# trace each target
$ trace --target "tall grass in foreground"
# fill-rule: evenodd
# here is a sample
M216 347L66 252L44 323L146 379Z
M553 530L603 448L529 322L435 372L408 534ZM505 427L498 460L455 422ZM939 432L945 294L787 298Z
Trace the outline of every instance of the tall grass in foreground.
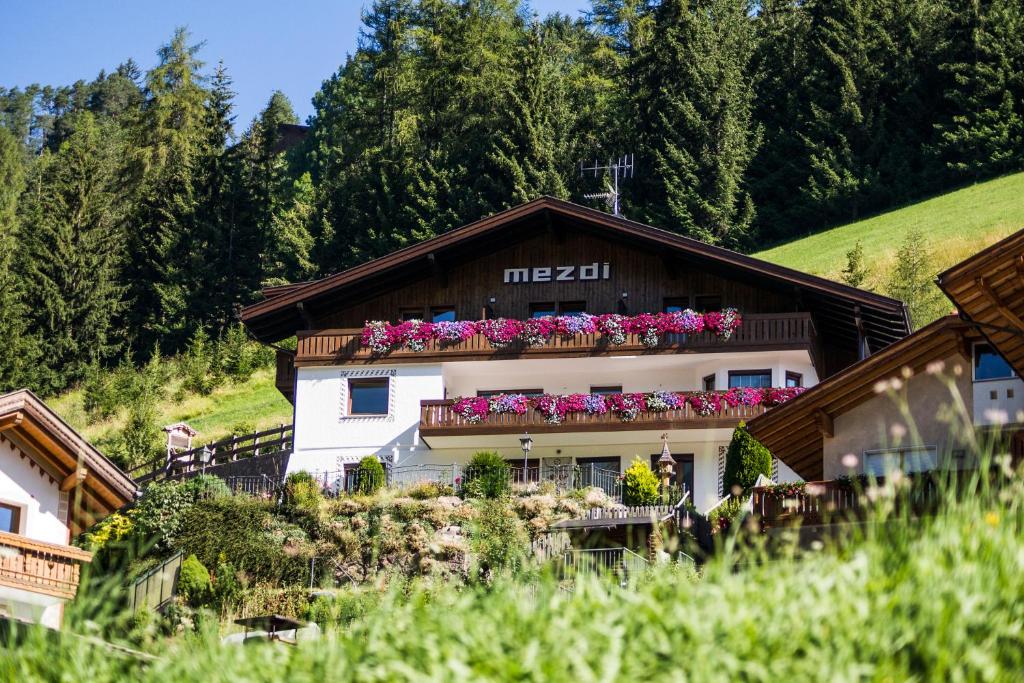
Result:
M499 582L488 589L417 585L388 593L377 608L317 642L294 648L279 645L221 646L213 633L171 641L150 664L115 655L85 641L66 637L58 642L36 635L0 654L0 680L143 681L470 681L493 680L579 681L616 680L1011 680L1024 673L1024 490L1016 474L998 491L985 491L937 516L915 521L888 514L884 490L874 520L860 528L861 538L798 556L796 551L769 556L761 549L727 547L698 577L674 567L658 568L634 587L623 589L600 582L580 583L572 593L543 578L536 583ZM91 623L75 619L74 629L87 632Z

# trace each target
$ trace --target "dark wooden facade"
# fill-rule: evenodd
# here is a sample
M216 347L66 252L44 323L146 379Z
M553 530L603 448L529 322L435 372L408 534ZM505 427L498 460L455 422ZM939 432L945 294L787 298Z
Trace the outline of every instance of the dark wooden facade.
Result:
M560 240L543 233L464 262L451 264L440 274L424 276L398 287L313 318L316 329L361 327L367 320L397 320L403 310L418 309L428 315L432 307L454 306L458 319L477 319L485 317L529 318L531 304L569 302L584 302L587 311L594 314L623 312L636 313L661 311L666 299L684 299L691 306L696 304L696 297L720 297L721 305L734 307L745 313L800 312L797 292L779 293L736 278L729 278L683 262L667 260L650 248L640 244L630 247L596 235L579 233L567 234ZM505 268L575 266L609 263L610 279L507 284L503 282Z

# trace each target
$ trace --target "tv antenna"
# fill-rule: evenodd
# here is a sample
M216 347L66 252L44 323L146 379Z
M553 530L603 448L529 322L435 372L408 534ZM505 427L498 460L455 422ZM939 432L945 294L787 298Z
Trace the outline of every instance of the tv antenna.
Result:
M602 166L595 158L593 165L588 167L581 161L580 168L581 178L591 172L595 178L606 172L612 176L612 185L605 192L584 194L584 198L589 200L600 199L605 201L614 216L621 216L620 203L619 180L634 177L634 154L627 154L615 160L610 160Z

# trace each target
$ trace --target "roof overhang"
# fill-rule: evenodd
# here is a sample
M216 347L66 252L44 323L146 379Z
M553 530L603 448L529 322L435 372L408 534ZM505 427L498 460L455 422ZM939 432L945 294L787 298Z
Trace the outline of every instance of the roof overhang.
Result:
M973 324L1014 369L1020 375L1024 376L1024 229L981 251L940 274L935 282L958 308L962 317Z
M309 284L274 287L267 292L270 298L242 309L241 318L258 339L273 343L308 328L308 320L318 311L334 310L347 302L381 293L418 277L428 277L446 264L455 263L509 245L509 231L515 231L511 239L523 239L568 228L590 232L634 248L650 249L678 262L754 282L767 289L799 294L803 308L814 314L819 332L857 344L859 334L865 336L875 351L903 338L910 330L906 309L902 302L694 240L680 235L558 199L543 197Z
M930 364L956 353L969 354L967 336L973 329L953 314L933 322L882 351L852 365L813 387L799 396L753 419L747 425L749 432L806 481L821 480L824 475L823 458L824 438L833 434L833 420L877 395L876 387L879 382L902 376L906 372L916 374L926 370Z
M29 390L24 389L0 396L0 440L9 441L23 457L30 458L35 466L48 476L64 491L71 494L69 517L73 533L77 533L133 500L137 489L133 480L90 444Z

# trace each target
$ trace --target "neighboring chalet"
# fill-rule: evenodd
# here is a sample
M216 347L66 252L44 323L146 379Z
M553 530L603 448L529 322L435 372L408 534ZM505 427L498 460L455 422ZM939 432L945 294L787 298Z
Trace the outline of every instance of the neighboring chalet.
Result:
M1024 452L1024 383L1020 376L1024 363L1024 230L940 274L937 282L959 309L959 315L950 315L929 324L904 339L838 373L788 403L750 421L749 429L773 454L807 481L829 481L849 474L883 476L894 470L910 473L938 469L971 469L982 449L1020 459Z
M244 309L242 319L256 337L269 345L297 335L297 351L278 350L278 387L295 405L294 451L288 469L337 473L371 454L395 466L464 463L479 449L496 449L514 465L525 465L524 478L551 467L576 466L619 474L636 457L657 459L666 433L676 463L675 480L703 510L719 500L725 450L736 424L775 409L773 401L729 402L743 391L765 397L773 388L796 393L901 340L910 330L903 303L561 200L544 197L318 281L272 288L266 300ZM545 320L552 316L670 314L701 318L710 327L729 317L736 308L743 322L728 334L708 330L662 334L654 341L633 330L616 339L606 331L560 332L527 345L521 338L503 344L480 332L453 339L430 338L375 351L363 345L364 330L385 333L403 321L442 323L485 320ZM621 407L642 391L651 401L630 420ZM574 410L553 417L555 402L571 394ZM532 438L532 449L525 457L519 446L525 432ZM457 398L483 398L484 413L473 413L475 403ZM657 403L652 392L669 392L669 406ZM777 475L785 481L796 477L784 464ZM365 329L372 320L392 323Z
M91 561L91 554L70 545L70 540L84 529L133 500L136 489L134 482L86 441L27 389L0 396L0 616L41 624L55 628L60 626L64 603L74 597L78 586L81 564Z

